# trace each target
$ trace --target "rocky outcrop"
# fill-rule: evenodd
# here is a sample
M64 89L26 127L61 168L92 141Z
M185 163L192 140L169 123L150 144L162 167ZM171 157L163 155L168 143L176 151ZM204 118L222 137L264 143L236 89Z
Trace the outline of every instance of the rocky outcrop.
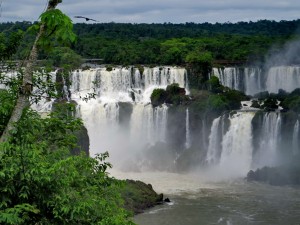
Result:
M282 185L300 185L300 166L298 165L283 165L285 166L271 167L264 167L255 171L252 170L248 172L247 177L247 181L255 181L267 183L271 185L281 186Z
M124 188L122 190L122 196L125 202L124 206L127 210L132 212L136 214L141 213L146 209L154 206L158 204L162 204L163 202L163 194L157 194L153 189L151 184L146 184L140 181L128 180L127 181L126 179Z
M85 126L83 125L82 125L80 130L75 131L74 133L77 139L77 147L76 147L71 150L72 154L78 155L82 151L86 153L87 156L89 156L89 139L88 132Z

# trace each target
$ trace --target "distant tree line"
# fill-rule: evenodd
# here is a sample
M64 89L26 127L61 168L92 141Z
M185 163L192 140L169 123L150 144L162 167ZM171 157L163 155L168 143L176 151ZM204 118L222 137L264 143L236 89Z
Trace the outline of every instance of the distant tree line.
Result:
M135 64L165 64L178 65L194 63L203 63L207 65L211 64L214 60L228 60L263 61L270 48L275 49L280 49L285 42L298 38L300 34L300 20L286 21L275 22L277 21L260 20L256 22L220 23L213 24L209 23L204 23L198 24L194 23L174 24L169 23L159 24L140 24L108 23L86 24L82 23L74 25L74 31L77 35L77 42L71 46L75 52L85 58L98 58L103 60L103 63L124 65ZM8 33L13 32L19 29L25 30L32 24L29 22L17 22L15 23L0 23L0 31ZM21 58L28 51L28 47L32 36L28 32L15 58ZM40 56L45 59L47 55L42 53Z

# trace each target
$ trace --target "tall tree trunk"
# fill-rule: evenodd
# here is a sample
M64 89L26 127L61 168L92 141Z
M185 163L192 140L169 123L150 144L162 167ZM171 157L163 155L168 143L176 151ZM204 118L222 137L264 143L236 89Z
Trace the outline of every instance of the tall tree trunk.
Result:
M44 24L41 24L40 29L37 35L29 56L25 69L23 77L22 84L14 109L12 113L9 121L0 139L0 143L7 141L10 136L10 133L14 128L15 123L19 121L21 117L23 111L28 105L29 107L29 98L31 94L32 90L32 84L33 72L34 66L37 60L38 54L38 42L41 36L43 35L45 28ZM48 5L46 11L49 11L55 9L58 4L62 2L62 0L49 0Z

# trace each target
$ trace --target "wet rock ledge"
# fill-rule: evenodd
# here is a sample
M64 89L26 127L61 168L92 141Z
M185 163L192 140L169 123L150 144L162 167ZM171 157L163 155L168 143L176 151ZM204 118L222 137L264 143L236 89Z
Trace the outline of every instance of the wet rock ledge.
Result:
M125 202L125 208L129 211L133 212L135 214L142 213L146 209L154 206L163 203L163 194L157 194L153 189L151 184L146 184L140 181L128 180L126 180L126 183L122 191L122 196Z
M288 185L300 185L300 165L298 164L291 164L287 165L284 165L276 167L264 167L255 171L250 170L246 177L247 181L255 181L267 183L271 185L279 186Z

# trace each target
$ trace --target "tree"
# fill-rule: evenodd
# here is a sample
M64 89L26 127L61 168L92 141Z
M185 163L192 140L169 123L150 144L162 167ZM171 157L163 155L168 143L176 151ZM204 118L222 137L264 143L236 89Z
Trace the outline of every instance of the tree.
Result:
M122 182L108 176L107 169L112 166L105 161L109 153L98 154L95 158L86 157L86 154L71 155L71 151L76 145L75 131L82 127L82 121L74 116L76 106L72 103L57 105L47 118L43 118L28 107L30 98L34 95L32 88L36 82L42 82L40 87L46 89L42 79L37 73L33 73L39 49L47 50L52 48L51 43L74 41L74 36L71 30L71 20L55 8L61 0L49 0L46 12L41 15L41 22L30 29L38 32L30 54L25 70L17 73L17 77L5 81L7 88L0 91L0 132L1 136L0 155L0 224L11 224L15 225L28 224L86 224L119 225L133 224L128 218L128 212L122 208L123 201L118 190L123 186ZM54 58L54 62L58 64L67 64L66 67L72 67L70 59L78 58L78 55L65 51L66 56L57 48L55 49L61 54L58 58Z
M27 62L24 72L22 81L14 109L3 133L0 139L0 143L8 140L10 133L14 128L14 124L20 120L23 111L29 104L29 98L31 94L33 86L33 80L32 82L34 66L37 60L38 54L38 48L42 46L45 47L49 47L55 36L58 41L75 41L75 36L72 32L72 24L70 19L59 10L55 9L58 4L62 2L62 0L49 0L47 8L45 12L40 16L41 22L38 24L33 26L33 29L39 30L29 56Z

